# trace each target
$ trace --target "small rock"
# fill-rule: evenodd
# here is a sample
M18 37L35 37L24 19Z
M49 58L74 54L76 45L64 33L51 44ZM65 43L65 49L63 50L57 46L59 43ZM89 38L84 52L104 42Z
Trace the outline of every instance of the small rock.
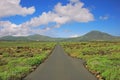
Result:
M95 76L98 78L100 78L100 75Z

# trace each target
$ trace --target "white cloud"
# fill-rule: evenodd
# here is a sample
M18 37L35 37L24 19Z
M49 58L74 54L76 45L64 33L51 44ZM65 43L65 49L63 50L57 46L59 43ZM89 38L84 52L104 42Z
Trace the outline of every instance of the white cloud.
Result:
M69 36L72 38L79 37L79 35L77 34Z
M57 17L57 14L55 14L51 12L45 13L47 12L43 12L40 16L32 18L31 20L26 22L21 25L23 25L31 27L37 27L42 25L46 25L51 22L54 22L54 18Z
M53 11L45 12L42 13L42 14L37 17L32 18L31 20L26 22L21 25L23 25L31 27L37 27L42 25L46 25L50 23L54 23L57 25L54 27L60 27L60 25L73 21L82 22L86 22L93 21L94 19L94 17L92 13L91 14L87 8L83 8L83 5L85 5L81 2L78 1L76 2L73 3L75 4L69 3L66 5L61 5L61 3L59 3L54 7Z
M35 8L33 7L26 8L28 7L22 7L20 4L20 0L0 0L0 18L9 16L20 15L25 16L29 14L33 14L35 12Z
M93 15L88 9L83 7L84 5L84 3L83 3L78 0L70 0L70 3L69 3L65 5L61 5L63 4L59 3L56 5L55 6L53 10L48 12L44 12L40 15L37 17L32 18L31 20L23 23L19 25L17 25L8 21L7 22L1 21L0 22L0 27L2 27L0 32L0 36L7 35L28 35L32 33L34 34L38 33L36 34L43 34L47 32L45 31L49 31L53 29L54 28L58 28L62 25L73 21L78 22L87 22L92 21L94 20L94 16ZM34 8L32 7L27 9L28 8L25 8L26 12L24 12L24 7L23 9L19 4L19 0L14 0L14 3L13 0L9 1L11 0L6 0L2 1L2 2L6 1L8 5L9 2L8 9L10 9L12 5L10 4L14 4L13 7L17 6L18 7L14 9L14 8L10 11L12 11L15 13L13 14L11 12L7 11L4 10L8 8L4 7L6 8L2 10L4 14L0 13L0 16L2 17L6 16L18 14L25 15L30 13L31 11L34 12ZM34 29L43 25L47 25L47 26L46 28L42 29ZM48 25L51 23L55 23L53 24L55 25L48 27ZM0 12L1 12L2 7L1 9L0 7ZM23 10L23 12L21 11L20 10L20 9ZM1 7L1 2L0 5ZM5 4L4 2L3 4ZM33 11L32 9L33 8ZM18 12L20 13L17 13Z
M0 37L5 36L10 36L8 35L17 36L27 36L31 34L43 34L43 35L48 31L52 29L49 27L47 27L43 29L37 29L39 28L35 29L32 27L26 26L22 24L18 25L15 24L10 22L11 21L0 21Z
M55 9L54 9L57 14L62 17L61 21L62 20L65 22L75 21L80 22L87 22L95 20L94 19L93 15L91 14L87 8L83 8L84 4L81 2L75 2L74 4L70 3L66 5L65 6L60 3L58 3L55 7Z
M21 36L25 35L23 36L29 35L30 31L31 30L27 27L21 26L22 25L17 25L8 21L0 21L0 36L6 36L10 35L17 36Z
M104 20L108 20L109 18L109 16L107 15L103 16L100 16L99 19Z

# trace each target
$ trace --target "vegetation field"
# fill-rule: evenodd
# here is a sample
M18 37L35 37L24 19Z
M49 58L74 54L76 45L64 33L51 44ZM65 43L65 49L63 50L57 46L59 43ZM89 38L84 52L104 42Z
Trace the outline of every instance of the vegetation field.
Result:
M92 73L96 75L96 77L100 79L101 80L120 80L120 42L63 42L62 45L63 46L65 50L68 54L69 55L76 58L80 58L86 61L85 65Z
M1 41L0 44L0 80L20 80L25 76L36 68L36 66L43 62L48 56L52 50L54 48L55 44L54 42L13 42Z

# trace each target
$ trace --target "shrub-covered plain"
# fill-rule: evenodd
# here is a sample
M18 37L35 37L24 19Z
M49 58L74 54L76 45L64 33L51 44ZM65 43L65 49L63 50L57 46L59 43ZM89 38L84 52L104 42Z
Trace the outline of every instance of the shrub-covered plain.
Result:
M36 66L37 66L45 60L48 56L52 50L54 48L55 44L54 42L13 42L1 41L0 44L0 80L20 80L25 76L36 68Z
M87 68L94 74L95 74L97 78L104 80L120 80L120 42L71 42L73 43L69 42L63 42L62 45L64 48L66 52L69 55L73 57L80 58L86 61L86 63L85 63Z

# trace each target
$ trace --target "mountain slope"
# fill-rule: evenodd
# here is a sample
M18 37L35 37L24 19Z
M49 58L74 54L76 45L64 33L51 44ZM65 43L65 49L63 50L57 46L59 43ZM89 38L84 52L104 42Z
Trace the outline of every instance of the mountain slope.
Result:
M110 40L115 38L116 37L109 34L102 32L96 31L92 31L88 33L81 37L82 40L94 40L92 41L96 40L94 41L98 40L97 41Z
M97 31L92 31L80 37L74 38L65 38L67 39L63 38L54 38L46 36L35 34L37 35L32 35L24 37L19 36L21 37L9 36L1 37L0 40L15 41L120 41L120 37L113 36L109 34L103 32Z
M19 36L20 37L14 36L5 36L0 38L1 41L5 41L3 40L8 41L59 41L64 39L60 38L54 38L46 36L35 34L36 35L24 36L25 37Z
M45 36L39 35L30 35L32 36L20 37L22 36L18 37L14 36L9 36L1 37L0 40L14 41L51 41L55 39Z
M27 37L28 40L39 41L54 41L54 38L53 38L46 36L35 34L37 35L32 35Z
M3 36L5 37L1 37L0 40L13 41L28 41L27 37L23 37L19 36L21 37L9 36Z
M119 41L120 41L120 37L113 36L109 34L103 32L97 31L92 31L90 32L89 32L86 34L80 37L75 38L71 38L64 40L67 41L115 41L113 40L117 41L116 40Z

